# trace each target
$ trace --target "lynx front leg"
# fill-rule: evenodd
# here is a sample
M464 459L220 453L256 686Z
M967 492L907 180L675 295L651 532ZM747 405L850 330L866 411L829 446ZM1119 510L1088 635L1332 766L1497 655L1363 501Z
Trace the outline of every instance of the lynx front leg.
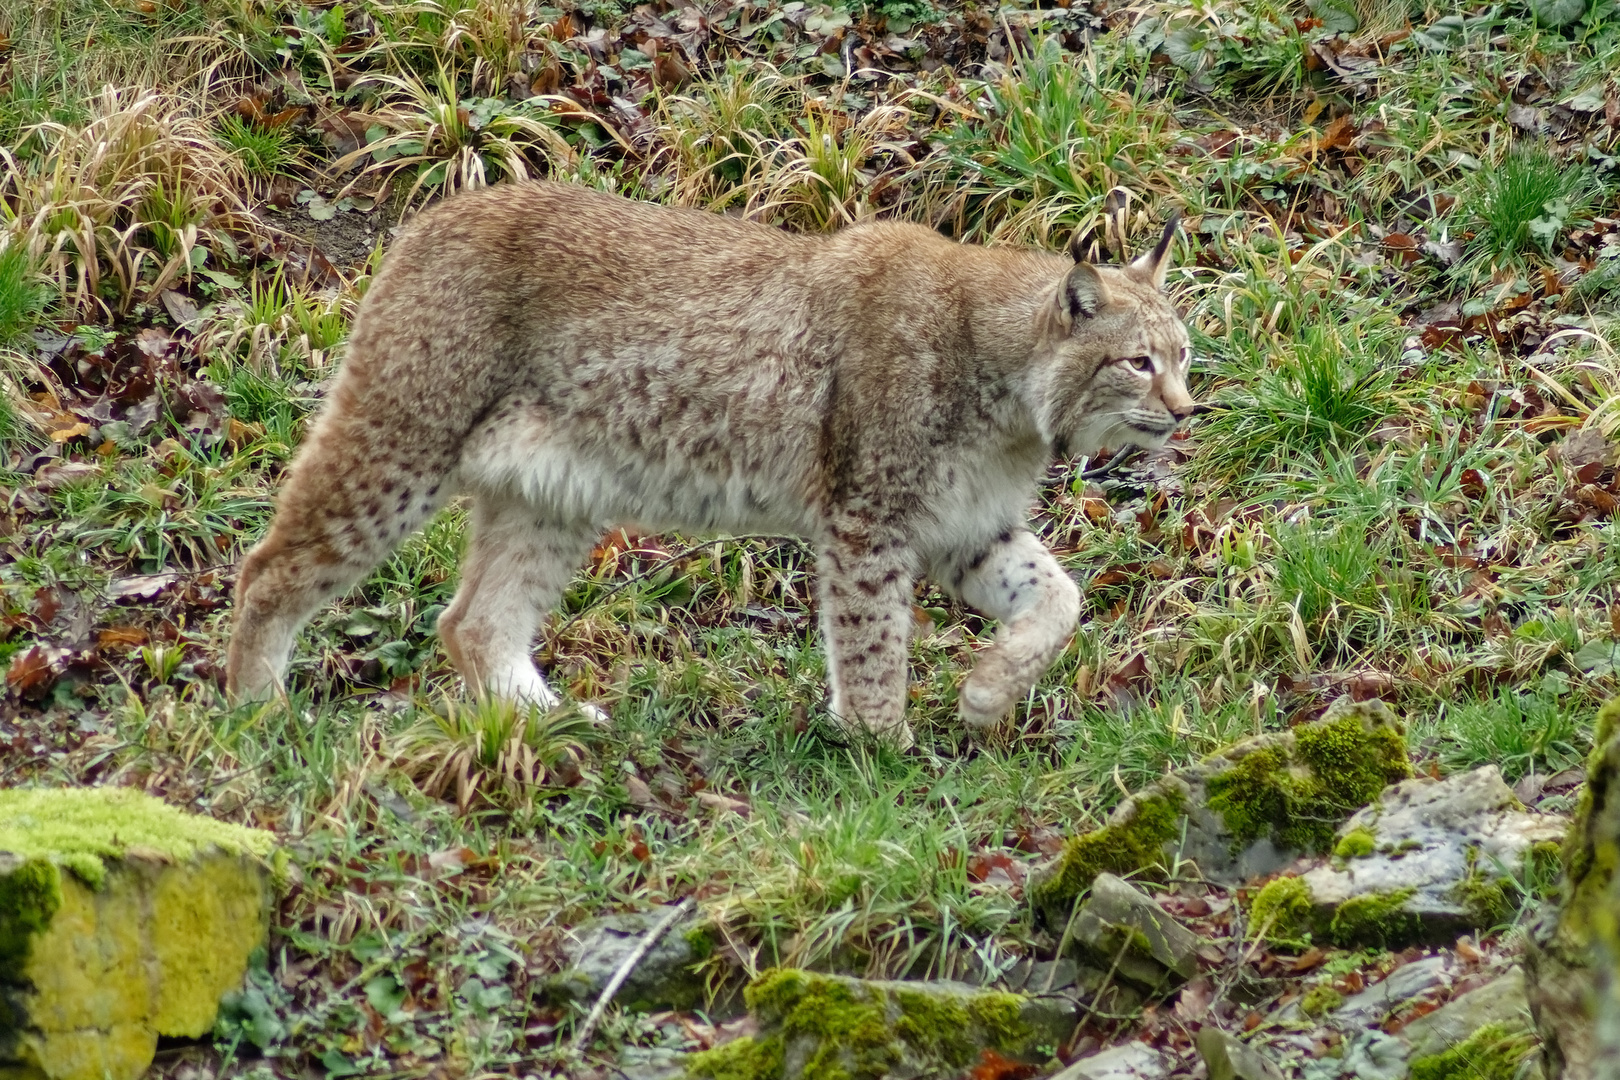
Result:
M1079 587L1046 548L1026 529L1005 532L979 549L954 553L942 566L934 581L957 594L964 602L1003 624L992 647L982 654L958 697L961 717L971 727L993 727L1027 693L1066 644L1075 627L1080 611Z
M902 544L879 544L843 539L824 546L819 561L821 620L831 694L830 711L839 723L852 730L864 729L904 750L912 745L913 736L904 718L910 607L914 574Z
M472 536L455 599L439 618L438 628L445 650L471 691L553 708L560 700L532 663L532 642L541 620L558 603L574 572L589 551L595 532L581 525L550 525L536 506L520 500L479 495L472 512Z

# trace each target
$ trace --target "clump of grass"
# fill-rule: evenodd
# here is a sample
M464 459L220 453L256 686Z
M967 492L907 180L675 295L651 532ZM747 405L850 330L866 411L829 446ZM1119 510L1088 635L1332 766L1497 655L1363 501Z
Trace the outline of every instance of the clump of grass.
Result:
M108 89L93 102L91 119L80 127L46 121L30 131L39 149L26 159L0 149L0 191L6 228L78 310L127 310L138 298L153 296L190 273L199 246L234 248L225 228L252 228L239 197L245 179L239 159L212 139L211 132L180 103L153 91L133 92Z
M662 149L655 166L666 180L669 200L678 205L695 206L717 211L748 204L773 167L776 152L803 100L795 84L768 65L731 62L714 77L696 82L683 94L663 97L658 104L659 133Z
M49 305L52 291L42 279L28 254L21 246L14 244L0 250L0 345L13 344L35 327Z
M464 811L479 797L498 803L527 803L536 791L578 780L595 727L581 711L565 707L549 710L486 698L469 704L446 699L443 711L409 729L401 738L396 767L432 797L442 797L453 789L458 806Z
M1584 166L1559 160L1539 146L1516 146L1494 167L1482 167L1473 177L1467 193L1458 201L1476 232L1470 244L1473 258L1461 264L1475 271L1485 266L1519 266L1530 252L1550 253L1559 236L1588 211L1593 194L1592 176Z
M537 111L528 101L513 105L496 98L464 98L459 91L457 74L441 66L431 84L413 76L374 75L366 81L399 94L397 102L379 111L368 145L340 159L333 167L340 170L368 157L373 161L362 171L391 177L407 169L416 173L405 198L408 203L422 193L447 195L486 186L496 179L527 179L537 162L573 163L576 154L552 124L548 114Z
M1166 115L1128 95L1099 89L1099 83L1115 81L1099 72L1085 72L1065 59L1056 39L1048 38L1019 60L1018 69L983 85L983 120L962 120L943 134L941 149L932 168L946 173L937 189L947 193L933 212L968 239L1045 240L1066 227L1090 228L1100 217L1106 193L1124 181L1142 189L1156 184L1155 168L1168 144Z
M221 119L219 126L220 141L237 156L249 178L261 181L280 175L287 175L298 159L298 148L293 134L285 127L265 127L253 124L238 116L228 115Z
M1511 688L1499 691L1494 698L1443 704L1435 725L1440 741L1440 761L1450 771L1462 771L1495 762L1510 783L1530 771L1555 772L1579 763L1587 745L1574 711L1549 694L1527 694Z

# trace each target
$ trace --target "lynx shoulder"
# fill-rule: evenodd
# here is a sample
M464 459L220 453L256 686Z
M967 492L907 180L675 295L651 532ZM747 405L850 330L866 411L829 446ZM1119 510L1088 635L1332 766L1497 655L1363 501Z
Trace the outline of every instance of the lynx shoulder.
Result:
M970 725L995 724L1027 692L1071 635L1080 609L1077 585L1025 525L1037 480L1053 458L1104 446L1160 445L1189 413L1187 331L1162 293L1173 224L1154 250L1126 266L1095 266L1042 252L958 245L921 226L877 222L811 238L700 212L665 208L551 183L505 185L456 198L423 215L394 245L359 309L342 373L289 472L268 535L244 557L237 583L227 685L238 698L266 697L281 683L297 630L329 599L355 582L454 494L471 496L472 535L455 599L438 623L445 650L472 690L553 705L558 699L531 661L532 637L603 529L621 523L653 530L794 532L815 544L832 716L903 744L911 739L903 714L910 596L920 574L1002 624L960 691L960 713Z

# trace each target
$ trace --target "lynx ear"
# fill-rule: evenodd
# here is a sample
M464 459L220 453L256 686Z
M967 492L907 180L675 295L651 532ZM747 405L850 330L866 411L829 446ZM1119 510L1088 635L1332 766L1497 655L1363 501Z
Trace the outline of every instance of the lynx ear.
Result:
M1151 251L1139 257L1130 264L1129 269L1137 277L1146 279L1157 289L1163 288L1169 266L1169 257L1172 240L1180 222L1180 213L1172 213L1159 242Z
M1100 309L1108 303L1109 295L1101 276L1091 264L1079 261L1067 274L1060 291L1059 302L1060 308L1070 321L1094 317Z

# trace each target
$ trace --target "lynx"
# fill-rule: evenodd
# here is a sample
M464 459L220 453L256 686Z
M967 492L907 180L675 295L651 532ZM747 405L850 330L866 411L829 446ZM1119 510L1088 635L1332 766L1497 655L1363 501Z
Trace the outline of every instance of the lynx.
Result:
M531 660L534 635L605 527L798 534L814 543L832 717L906 747L906 669L914 583L920 574L1001 625L959 692L959 717L976 728L997 724L1034 684L1071 636L1081 611L1079 587L1025 524L1039 478L1054 459L1110 447L1162 445L1194 407L1186 386L1189 336L1163 292L1174 221L1153 250L1125 266L1096 265L1039 251L960 245L920 225L868 222L828 236L803 236L699 211L665 208L555 183L520 183L458 196L425 213L397 241L360 306L340 376L285 480L271 529L240 565L227 684L236 699L264 699L279 687L297 631L325 601L353 584L454 494L470 495L472 532L458 593L437 624L447 654L472 691L553 707L559 700Z

